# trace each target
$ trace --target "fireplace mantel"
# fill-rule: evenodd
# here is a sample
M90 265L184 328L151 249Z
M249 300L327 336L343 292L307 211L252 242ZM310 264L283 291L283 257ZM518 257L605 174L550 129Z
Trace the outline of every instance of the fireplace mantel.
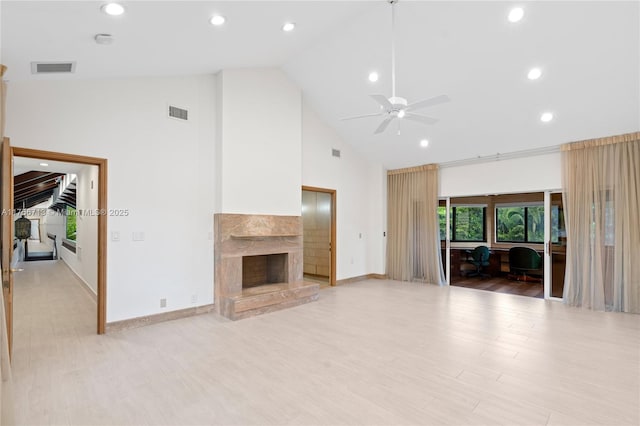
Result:
M260 235L236 235L232 234L230 237L233 239L257 240L261 240L271 238L282 238L299 237L303 235L299 234L282 234Z

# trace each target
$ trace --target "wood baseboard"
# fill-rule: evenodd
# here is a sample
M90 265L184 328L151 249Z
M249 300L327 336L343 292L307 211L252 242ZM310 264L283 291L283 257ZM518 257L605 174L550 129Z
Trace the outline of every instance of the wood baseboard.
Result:
M336 281L336 286L346 284L362 281L369 279L387 279L388 277L384 274L375 274L371 273L373 274L368 274L349 278Z
M106 324L106 332L108 333L113 332L150 325L167 321L175 320L211 312L215 309L215 304L209 304L200 306L187 308L179 310L156 314L128 319L126 320L111 322Z

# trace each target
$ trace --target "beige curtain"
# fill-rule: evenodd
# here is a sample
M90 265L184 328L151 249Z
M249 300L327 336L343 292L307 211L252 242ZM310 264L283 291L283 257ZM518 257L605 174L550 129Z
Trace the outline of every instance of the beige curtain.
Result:
M567 231L567 266L565 278L564 301L569 304L593 309L640 313L640 132L563 145L564 179L564 208Z
M392 279L406 281L421 281L441 285L446 285L441 259L438 217L438 169L436 164L405 169L388 171L388 227L387 250L387 275Z

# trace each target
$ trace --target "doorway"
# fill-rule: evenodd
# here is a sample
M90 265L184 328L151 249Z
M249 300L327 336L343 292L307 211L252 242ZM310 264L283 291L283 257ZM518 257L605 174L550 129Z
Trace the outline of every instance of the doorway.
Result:
M438 209L442 249L444 254L443 265L447 273L447 278L450 285L539 298L548 298L545 292L549 282L545 276L546 233L551 228L546 224L545 213L550 210L545 207L546 194L542 192L534 192L446 198L440 200Z
M95 181L90 184L97 186L97 210L92 213L96 222L92 232L96 232L97 240L95 270L96 268L96 300L97 304L96 315L96 328L97 334L104 334L106 326L106 283L107 223L107 159L54 152L29 149L28 148L12 147L12 157L17 157L48 162L68 163L80 166L94 166L97 170Z
M331 189L303 186L302 191L303 252L303 274L305 280L317 282L326 286L336 286L336 191Z

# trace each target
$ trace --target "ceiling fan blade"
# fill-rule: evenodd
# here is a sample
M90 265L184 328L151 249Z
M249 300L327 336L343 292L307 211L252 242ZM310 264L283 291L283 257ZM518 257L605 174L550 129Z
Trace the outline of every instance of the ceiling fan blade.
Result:
M384 132L388 126L395 117L391 116L387 118L378 126L374 133L377 134Z
M339 119L342 121L357 119L371 117L384 115L387 113L383 112L377 112L379 113L368 114L343 118Z
M404 120L405 119L418 122L425 124L434 124L438 122L440 120L430 117L424 116L409 112L406 112L404 116Z
M386 112L393 110L393 106L387 98L383 95L370 95L379 105L383 107Z
M407 111L419 109L443 103L449 102L450 98L446 95L441 95L435 97L420 101L418 101L408 105L406 109Z

